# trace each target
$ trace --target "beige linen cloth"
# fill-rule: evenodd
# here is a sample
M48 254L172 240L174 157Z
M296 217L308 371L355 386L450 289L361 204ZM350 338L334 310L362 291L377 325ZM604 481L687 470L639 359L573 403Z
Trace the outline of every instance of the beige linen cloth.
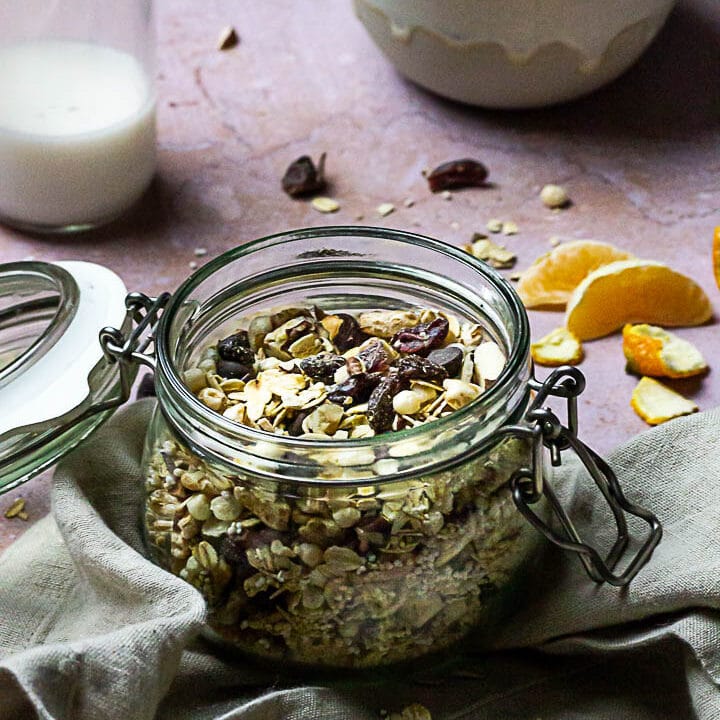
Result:
M536 566L520 611L508 618L495 636L490 653L469 648L441 666L421 661L409 668L354 673L335 679L311 672L295 677L281 667L261 667L249 659L223 654L200 636L205 611L200 595L187 584L157 568L143 557L138 505L142 490L139 455L152 401L143 401L123 410L56 469L52 516L38 523L0 557L0 719L37 718L60 720L177 720L214 718L252 720L378 720L382 708L394 713L413 701L426 705L435 720L455 718L549 720L584 718L621 720L670 719L720 720L720 478L720 411L679 419L637 437L609 457L630 499L656 511L666 533L651 562L626 591L591 583L576 558L550 548ZM576 517L595 527L611 528L598 494L570 463L561 480Z

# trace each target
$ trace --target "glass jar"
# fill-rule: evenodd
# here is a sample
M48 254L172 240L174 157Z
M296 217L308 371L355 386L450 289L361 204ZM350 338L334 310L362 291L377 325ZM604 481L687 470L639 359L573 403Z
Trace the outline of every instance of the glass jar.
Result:
M233 250L205 266L181 286L165 309L156 334L156 385L158 404L148 432L144 460L146 491L144 523L149 551L156 563L193 584L206 598L212 635L252 655L295 663L347 668L383 665L443 650L477 627L489 631L541 539L531 524L556 542L579 552L596 579L624 584L580 538L548 487L550 504L565 530L560 534L545 524L541 454L543 441L557 452L570 446L582 452L574 433L574 406L570 403L570 430L537 408L547 389L532 398L528 319L516 294L497 272L449 245L407 233L373 228L319 228L273 236ZM370 438L339 441L278 436L235 423L203 405L183 382L183 372L203 365L203 350L237 329L237 320L274 307L319 306L323 311L356 313L368 309L432 308L484 326L509 358L498 380L475 401L432 423ZM606 498L615 495L615 481L596 467L590 471ZM660 536L654 527L643 554L633 561L632 575L645 562ZM607 561L612 566L628 541L620 536ZM552 389L569 398L581 389L560 383Z
M543 537L578 555L593 581L626 586L648 560L663 533L655 515L628 502L609 466L577 438L577 399L585 380L576 368L558 368L541 384L531 376L527 316L514 290L492 269L452 246L410 233L374 228L311 228L269 237L224 254L195 273L174 293L153 298L126 291L119 278L106 268L86 263L13 263L0 266L0 493L34 475L76 445L127 399L139 363L154 368L158 403L147 433L143 460L144 488L142 514L149 554L158 564L192 583L207 599L211 636L254 656L305 665L347 668L376 666L411 659L445 649L474 629L491 635L502 611L523 595L517 589ZM502 373L476 400L431 423L363 439L335 440L281 436L240 425L204 406L184 381L186 371L204 369L203 382L220 383L205 349L237 329L238 319L289 305L355 313L368 309L434 309L483 326L508 358ZM602 553L583 539L543 473L544 448L556 465L566 451L577 454L608 504L617 529L616 541ZM628 515L646 521L650 530L628 561ZM567 401L567 421L564 425L545 403L553 397ZM98 331L100 343L87 342ZM38 402L23 402L30 392Z
M90 0L48 3L43 0L11 0L0 5L0 220L10 225L38 232L73 232L102 224L118 216L136 201L149 184L155 169L154 29L151 0L127 0L119 4Z

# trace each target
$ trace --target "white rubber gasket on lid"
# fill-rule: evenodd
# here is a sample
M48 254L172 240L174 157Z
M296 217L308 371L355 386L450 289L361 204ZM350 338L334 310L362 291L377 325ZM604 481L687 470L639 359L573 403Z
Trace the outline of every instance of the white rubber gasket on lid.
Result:
M127 290L123 282L114 272L103 266L81 261L62 261L55 263L71 274L79 289L78 309L65 332L43 357L0 389L0 435L13 429L59 417L79 405L89 395L88 375L104 355L97 336L104 326L121 327L125 317L125 299Z

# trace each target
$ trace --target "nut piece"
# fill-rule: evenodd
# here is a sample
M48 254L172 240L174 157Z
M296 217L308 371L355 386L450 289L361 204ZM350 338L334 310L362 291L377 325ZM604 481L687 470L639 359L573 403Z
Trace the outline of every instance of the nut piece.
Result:
M548 184L543 187L540 193L540 198L544 205L549 208L561 208L567 206L570 202L569 197L565 189L561 186L552 184Z
M339 203L334 199L322 196L320 196L313 199L311 202L312 207L319 212L327 214L337 212L340 208Z
M234 27L230 26L226 26L219 33L216 46L218 50L227 50L239 45L239 37Z

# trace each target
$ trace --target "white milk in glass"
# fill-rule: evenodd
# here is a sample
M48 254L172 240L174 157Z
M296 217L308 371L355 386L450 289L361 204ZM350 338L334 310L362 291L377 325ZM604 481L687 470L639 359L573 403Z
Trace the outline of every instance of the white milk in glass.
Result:
M101 45L61 40L44 40L0 47L0 215L11 224L42 230L72 229L99 224L118 215L136 201L150 182L155 168L155 105L152 84L138 61L130 54Z

